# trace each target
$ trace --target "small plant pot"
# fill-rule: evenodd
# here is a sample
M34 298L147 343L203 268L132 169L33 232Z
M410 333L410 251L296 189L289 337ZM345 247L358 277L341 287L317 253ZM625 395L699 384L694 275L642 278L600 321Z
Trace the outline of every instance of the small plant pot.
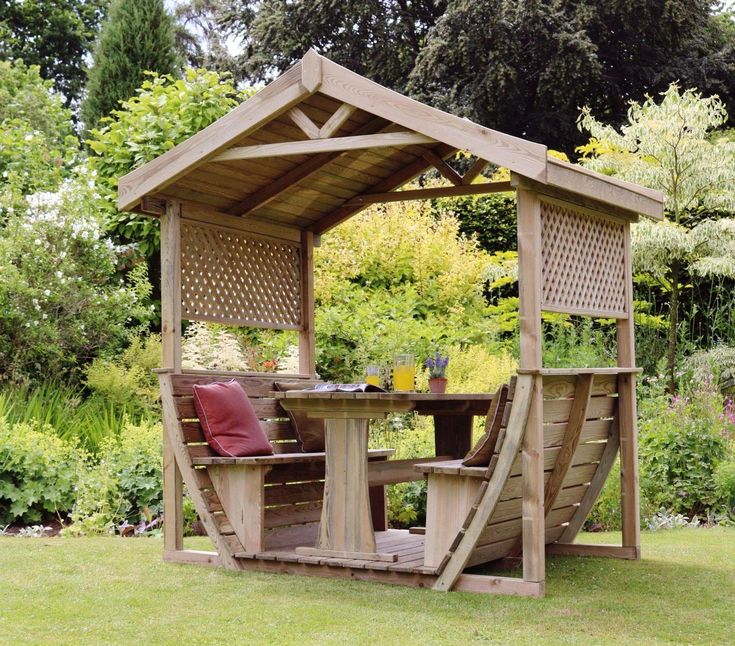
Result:
M445 393L447 385L447 378L430 378L428 381L429 388L431 393L437 394L441 394Z

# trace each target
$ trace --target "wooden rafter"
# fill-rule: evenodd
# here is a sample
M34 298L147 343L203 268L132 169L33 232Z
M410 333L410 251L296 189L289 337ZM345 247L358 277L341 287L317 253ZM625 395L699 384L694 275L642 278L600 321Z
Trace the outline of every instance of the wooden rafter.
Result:
M474 179L479 176L483 169L487 166L488 162L481 158L477 158L470 168L466 171L462 177L462 183L466 185L471 184Z
M298 106L294 106L287 114L292 121L306 134L309 139L316 139L320 138L320 129Z
M354 112L357 109L351 105L343 103L323 125L319 132L319 137L325 139L332 137Z
M370 135L352 136L302 141L295 141L239 147L234 147L221 153L212 160L218 162L295 155L309 155L327 152L357 150L385 147L399 147L438 143L435 139L419 133L407 131Z
M372 187L371 192L376 193L393 191L425 171L430 165L424 158L418 159ZM324 233L346 219L365 208L367 204L362 203L349 206L343 205L331 213L321 218L313 227L314 232L318 234ZM439 157L446 157L457 150L449 146L443 145L433 149Z
M513 190L509 182L494 182L465 186L455 186L380 193L369 193L358 196L345 203L345 207L385 202L431 199L445 197L453 197L504 192Z
M452 168L448 165L446 161L430 150L426 150L422 154L423 157L438 170L440 174L456 186L462 185L462 177Z
M341 155L345 151L335 151L314 156L302 164L294 168L256 192L252 194L228 210L229 214L244 216L275 199L280 195L312 176ZM356 135L373 134L387 126L385 120L378 118L371 120L359 128L355 133Z

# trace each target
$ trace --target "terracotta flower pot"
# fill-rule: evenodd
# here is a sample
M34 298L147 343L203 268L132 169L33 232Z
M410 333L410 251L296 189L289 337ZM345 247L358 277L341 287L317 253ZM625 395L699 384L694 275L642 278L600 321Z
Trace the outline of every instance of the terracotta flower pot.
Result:
M445 393L447 384L447 378L429 378L428 382L429 388L431 393L438 394Z

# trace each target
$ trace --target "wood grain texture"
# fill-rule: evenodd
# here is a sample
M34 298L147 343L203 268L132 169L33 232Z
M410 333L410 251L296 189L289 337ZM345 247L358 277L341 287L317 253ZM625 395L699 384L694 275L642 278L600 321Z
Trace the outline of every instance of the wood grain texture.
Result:
M331 551L361 553L375 553L376 547L370 509L367 457L368 427L367 419L327 419L325 428L326 458L325 491L317 549Z
M312 155L330 152L368 149L373 148L385 148L439 143L430 137L416 132L393 132L380 134L337 137L329 139L318 139L248 146L233 147L217 155L212 161L219 162L297 155Z

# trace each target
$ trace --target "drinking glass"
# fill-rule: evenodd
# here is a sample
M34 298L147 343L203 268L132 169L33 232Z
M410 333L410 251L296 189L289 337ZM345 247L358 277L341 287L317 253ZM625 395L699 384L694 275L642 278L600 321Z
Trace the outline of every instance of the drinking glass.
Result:
M414 391L415 369L415 356L411 354L399 354L394 357L393 378L393 382L394 390L400 392Z
M380 366L374 365L367 365L365 368L365 383L376 386L380 387L381 383L380 374Z

